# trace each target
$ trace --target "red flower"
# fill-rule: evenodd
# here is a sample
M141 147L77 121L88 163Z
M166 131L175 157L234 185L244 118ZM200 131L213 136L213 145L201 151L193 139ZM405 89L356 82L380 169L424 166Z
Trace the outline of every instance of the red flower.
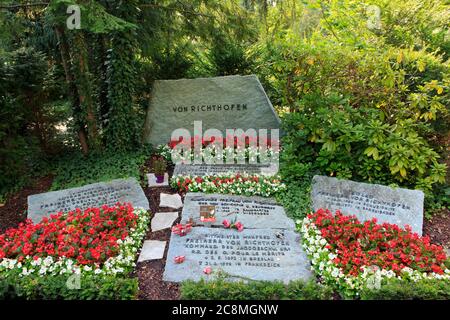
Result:
M333 263L348 274L357 276L361 271L363 266L375 266L393 271L399 276L402 269L407 267L424 272L442 273L446 257L445 253L441 247L431 244L429 237L422 237L412 232L410 227L401 228L397 225L385 223L379 225L375 219L361 223L355 216L345 216L338 211L334 215L328 210L320 209L308 216L319 229L322 235L328 243L326 247L337 254L337 258L333 259Z
M77 264L82 265L97 263L102 263L119 252L118 239L125 239L128 235L128 230L136 227L137 217L133 212L133 208L130 204L118 205L112 207L104 206L100 208L89 208L83 211L79 209L70 212L65 215L61 213L51 215L50 218L44 218L39 224L33 224L30 219L16 228L10 229L0 236L0 258L16 259L21 262L28 255L33 257L33 259L44 258L48 256L59 257L63 256L75 259Z
M209 266L208 266L204 268L203 271L204 273L208 275L211 274L212 270L213 269Z
M244 230L244 225L240 222L239 221L234 224L234 225L238 232L240 232Z
M177 264L180 264L184 262L185 260L185 256L177 256L174 258L174 262Z
M225 228L230 228L231 224L226 218L222 223Z

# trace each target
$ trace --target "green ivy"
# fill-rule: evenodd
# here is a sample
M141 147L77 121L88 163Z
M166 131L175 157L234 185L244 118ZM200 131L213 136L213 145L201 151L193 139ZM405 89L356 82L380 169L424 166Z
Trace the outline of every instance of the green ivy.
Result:
M136 107L135 102L135 91L137 72L136 73L135 56L138 47L137 32L133 29L129 29L124 31L115 31L111 33L111 48L108 52L107 57L107 70L108 96L109 109L107 114L108 116L104 124L105 130L104 134L107 147L114 150L131 150L137 146L140 141L138 124ZM139 1L133 0L129 0L113 8L113 12L116 16L120 16L131 23L137 22L138 10L137 5Z
M141 175L140 168L148 158L153 148L147 147L138 151L126 152L106 152L99 154L90 154L87 158L78 153L71 154L63 158L59 159L53 183L51 189L56 190L67 188L82 186L90 183L94 183L102 181L108 181L114 179L133 177L140 181Z

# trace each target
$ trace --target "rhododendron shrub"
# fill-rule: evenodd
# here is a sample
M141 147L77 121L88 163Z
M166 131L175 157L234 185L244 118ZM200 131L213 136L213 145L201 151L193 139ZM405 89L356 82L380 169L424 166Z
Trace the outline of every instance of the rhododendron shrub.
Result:
M148 227L149 215L145 209L135 209L129 204L118 204L112 207L104 206L97 208L89 208L83 211L79 209L65 213L54 214L47 218L43 218L40 223L34 224L29 220L21 224L16 228L10 229L0 236L0 277L19 272L23 276L33 274L46 275L91 273L96 274L117 274L130 272L134 265L136 253Z
M325 281L337 286L346 296L353 296L358 295L358 291L369 286L376 287L391 278L395 278L416 281L427 278L450 279L450 271L445 267L446 255L442 247L430 243L430 239L412 232L410 227L402 228L396 225L387 223L378 224L376 218L362 223L354 216L346 216L338 211L334 214L328 210L319 209L317 212L309 214L302 222L303 245L311 260L314 269Z
M217 193L252 196L256 195L258 196L269 197L285 190L286 186L281 182L281 178L277 175L273 176L267 176L259 174L254 174L250 175L246 174L241 174L227 173L227 174L208 176L203 176L179 175L172 177L170 184L173 188L177 189L181 192L194 192Z

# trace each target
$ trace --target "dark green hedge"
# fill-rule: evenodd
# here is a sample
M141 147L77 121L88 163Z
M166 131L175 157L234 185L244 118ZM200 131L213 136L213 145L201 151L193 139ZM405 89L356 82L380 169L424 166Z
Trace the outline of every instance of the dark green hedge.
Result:
M203 280L199 282L189 281L184 282L181 287L181 298L187 300L283 300L287 299L292 300L323 300L340 299L339 294L335 293L330 287L323 286L312 281L305 283L301 281L296 281L292 282L287 285L280 282L266 282L254 281L246 283L244 282L227 282L222 279L217 279L219 280L207 282ZM393 279L377 290L366 289L360 293L361 300L446 300L450 299L450 280L422 280L415 283Z
M446 300L450 299L450 280L421 280L417 282L407 282L396 279L392 279L386 284L382 285L380 289L376 290L365 289L360 295L362 300Z
M203 280L199 282L189 281L183 282L181 289L181 298L187 300L282 300L286 299L297 300L326 300L333 299L333 293L331 289L320 285L314 282L309 282L305 283L300 281L294 281L286 285L280 282L274 282L252 281L247 283L243 282L226 282L225 280L219 279L219 280L207 282Z
M32 276L23 276L25 277L13 276L0 279L0 300L11 299L50 300L56 299L73 300L121 300L136 299L138 291L138 282L137 278L109 276L84 275L79 278L79 282L70 279L67 275L49 276ZM69 279L69 286L67 285Z

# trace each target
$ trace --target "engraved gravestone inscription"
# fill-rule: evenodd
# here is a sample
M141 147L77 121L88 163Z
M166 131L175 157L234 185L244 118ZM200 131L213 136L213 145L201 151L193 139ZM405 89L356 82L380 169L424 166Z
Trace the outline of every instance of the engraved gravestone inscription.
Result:
M131 203L134 207L142 207L149 210L149 203L142 189L137 181L133 177L128 179L123 179L113 180L109 182L102 182L88 185L81 187L62 190L28 196L28 217L35 223L39 222L43 217L53 213L61 212L66 212L77 208L84 209L91 207L98 207L104 205L113 205L119 202L123 203L127 202Z
M224 272L232 279L245 279L275 281L276 280L286 282L300 279L307 280L312 276L308 259L300 244L299 235L292 231L285 230L281 231L270 229L247 229L241 232L227 229L196 227L184 237L172 235L170 243L164 276L164 280L178 282L190 279L196 281L202 278L208 280L212 277L203 273L204 267L209 266L215 271L220 270ZM186 260L181 264L175 263L175 256L184 255Z
M356 215L359 220L366 221L375 218L381 223L386 222L403 226L407 225L411 226L412 230L420 235L422 234L423 216L423 207L424 195L422 191L397 188L396 189L381 185L362 183L322 176L314 176L312 187L312 201L314 210L321 208L328 209L334 211L339 210L344 214Z

